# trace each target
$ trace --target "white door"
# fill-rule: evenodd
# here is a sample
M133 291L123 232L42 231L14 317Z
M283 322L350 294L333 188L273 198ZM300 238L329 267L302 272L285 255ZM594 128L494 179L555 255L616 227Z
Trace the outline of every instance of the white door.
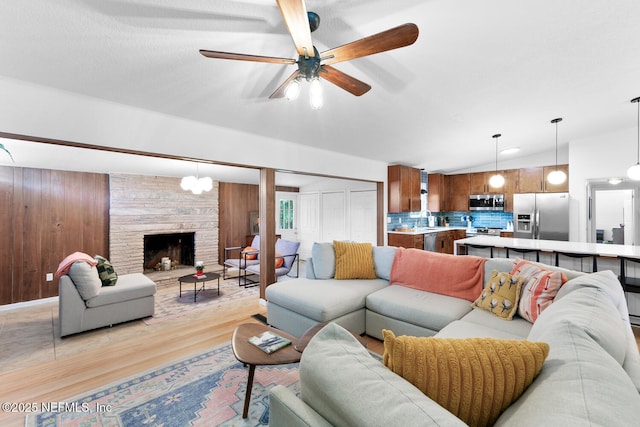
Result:
M358 242L368 242L375 246L377 243L377 196L376 191L352 191L350 194L350 205L349 224L351 240Z
M281 239L292 241L298 241L298 234L297 215L298 193L292 193L278 192L276 195L276 234L281 235Z
M346 231L346 224L345 193L344 192L328 192L322 194L321 222L322 238L322 242L331 242L334 240L347 240L349 237Z
M313 243L319 241L320 237L320 225L319 220L320 216L319 203L319 193L310 193L308 194L299 194L298 213L297 212L298 224L298 237L301 244L299 250L300 258L304 260L311 257L311 250Z

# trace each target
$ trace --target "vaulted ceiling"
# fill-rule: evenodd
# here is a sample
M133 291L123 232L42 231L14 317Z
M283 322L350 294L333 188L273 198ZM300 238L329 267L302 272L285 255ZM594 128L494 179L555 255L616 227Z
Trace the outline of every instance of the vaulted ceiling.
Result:
M320 14L320 28L311 35L320 52L410 21L421 30L417 42L411 46L335 65L338 69L372 85L372 90L358 98L323 80L325 101L322 110L311 110L304 91L296 101L267 99L296 66L203 58L198 49L203 49L281 57L296 57L294 46L274 0L55 0L3 0L0 5L0 75L32 83L231 129L391 163L402 163L435 171L454 171L489 163L494 159L492 134L501 133L500 147L520 146L522 158L553 150L555 131L549 120L563 116L560 144L605 132L635 126L635 109L628 100L640 95L640 3L636 0L525 0L307 0L307 9Z

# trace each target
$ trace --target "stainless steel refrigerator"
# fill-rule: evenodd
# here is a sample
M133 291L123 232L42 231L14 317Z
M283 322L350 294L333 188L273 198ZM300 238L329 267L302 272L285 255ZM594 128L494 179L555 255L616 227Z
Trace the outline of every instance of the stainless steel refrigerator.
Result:
M528 193L524 194L514 194L514 238L569 241L569 197L568 193Z

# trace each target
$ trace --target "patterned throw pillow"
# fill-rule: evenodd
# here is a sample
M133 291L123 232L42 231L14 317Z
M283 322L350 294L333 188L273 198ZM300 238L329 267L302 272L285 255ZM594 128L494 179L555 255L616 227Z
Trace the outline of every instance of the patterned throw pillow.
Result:
M396 337L390 330L383 330L384 344L383 362L388 368L414 385L430 398L462 420L470 426L486 426L493 425L501 413L511 405L526 389L538 375L549 352L549 347L547 343L522 340L502 340L491 338L470 338L464 339L402 336Z
M98 272L99 277L102 283L102 286L114 286L117 281L117 275L113 266L110 261L103 257L99 255L95 255L94 258L98 263L96 267Z
M342 242L333 240L333 243L335 252L336 260L335 274L334 278L338 280L347 279L377 279L373 261L373 249L371 243L362 243Z
M567 280L566 276L563 272L546 270L539 265L522 259L517 259L514 267L511 272L511 276L521 276L525 278L519 303L518 314L522 317L533 323L538 317L553 301L559 289Z
M480 296L472 303L472 307L487 310L499 317L508 320L512 320L518 309L518 304L524 279L524 277L518 276L513 276L506 272L500 272L494 269Z

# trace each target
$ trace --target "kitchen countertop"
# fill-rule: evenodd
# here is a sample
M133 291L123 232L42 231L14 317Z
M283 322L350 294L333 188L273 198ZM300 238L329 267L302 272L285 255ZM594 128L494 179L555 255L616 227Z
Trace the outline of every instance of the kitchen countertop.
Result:
M435 233L443 231L458 230L469 230L465 227L446 227L441 226L437 227L428 227L410 228L405 231L387 231L387 233L392 234L405 234L409 235L426 234Z
M457 248L465 243L489 246L497 248L503 248L508 247L522 249L534 249L543 252L567 252L585 254L596 254L603 257L616 257L623 256L635 258L640 258L640 246L612 244L577 242L546 240L523 239L519 238L507 238L495 236L476 236L454 241L454 254L457 254Z

